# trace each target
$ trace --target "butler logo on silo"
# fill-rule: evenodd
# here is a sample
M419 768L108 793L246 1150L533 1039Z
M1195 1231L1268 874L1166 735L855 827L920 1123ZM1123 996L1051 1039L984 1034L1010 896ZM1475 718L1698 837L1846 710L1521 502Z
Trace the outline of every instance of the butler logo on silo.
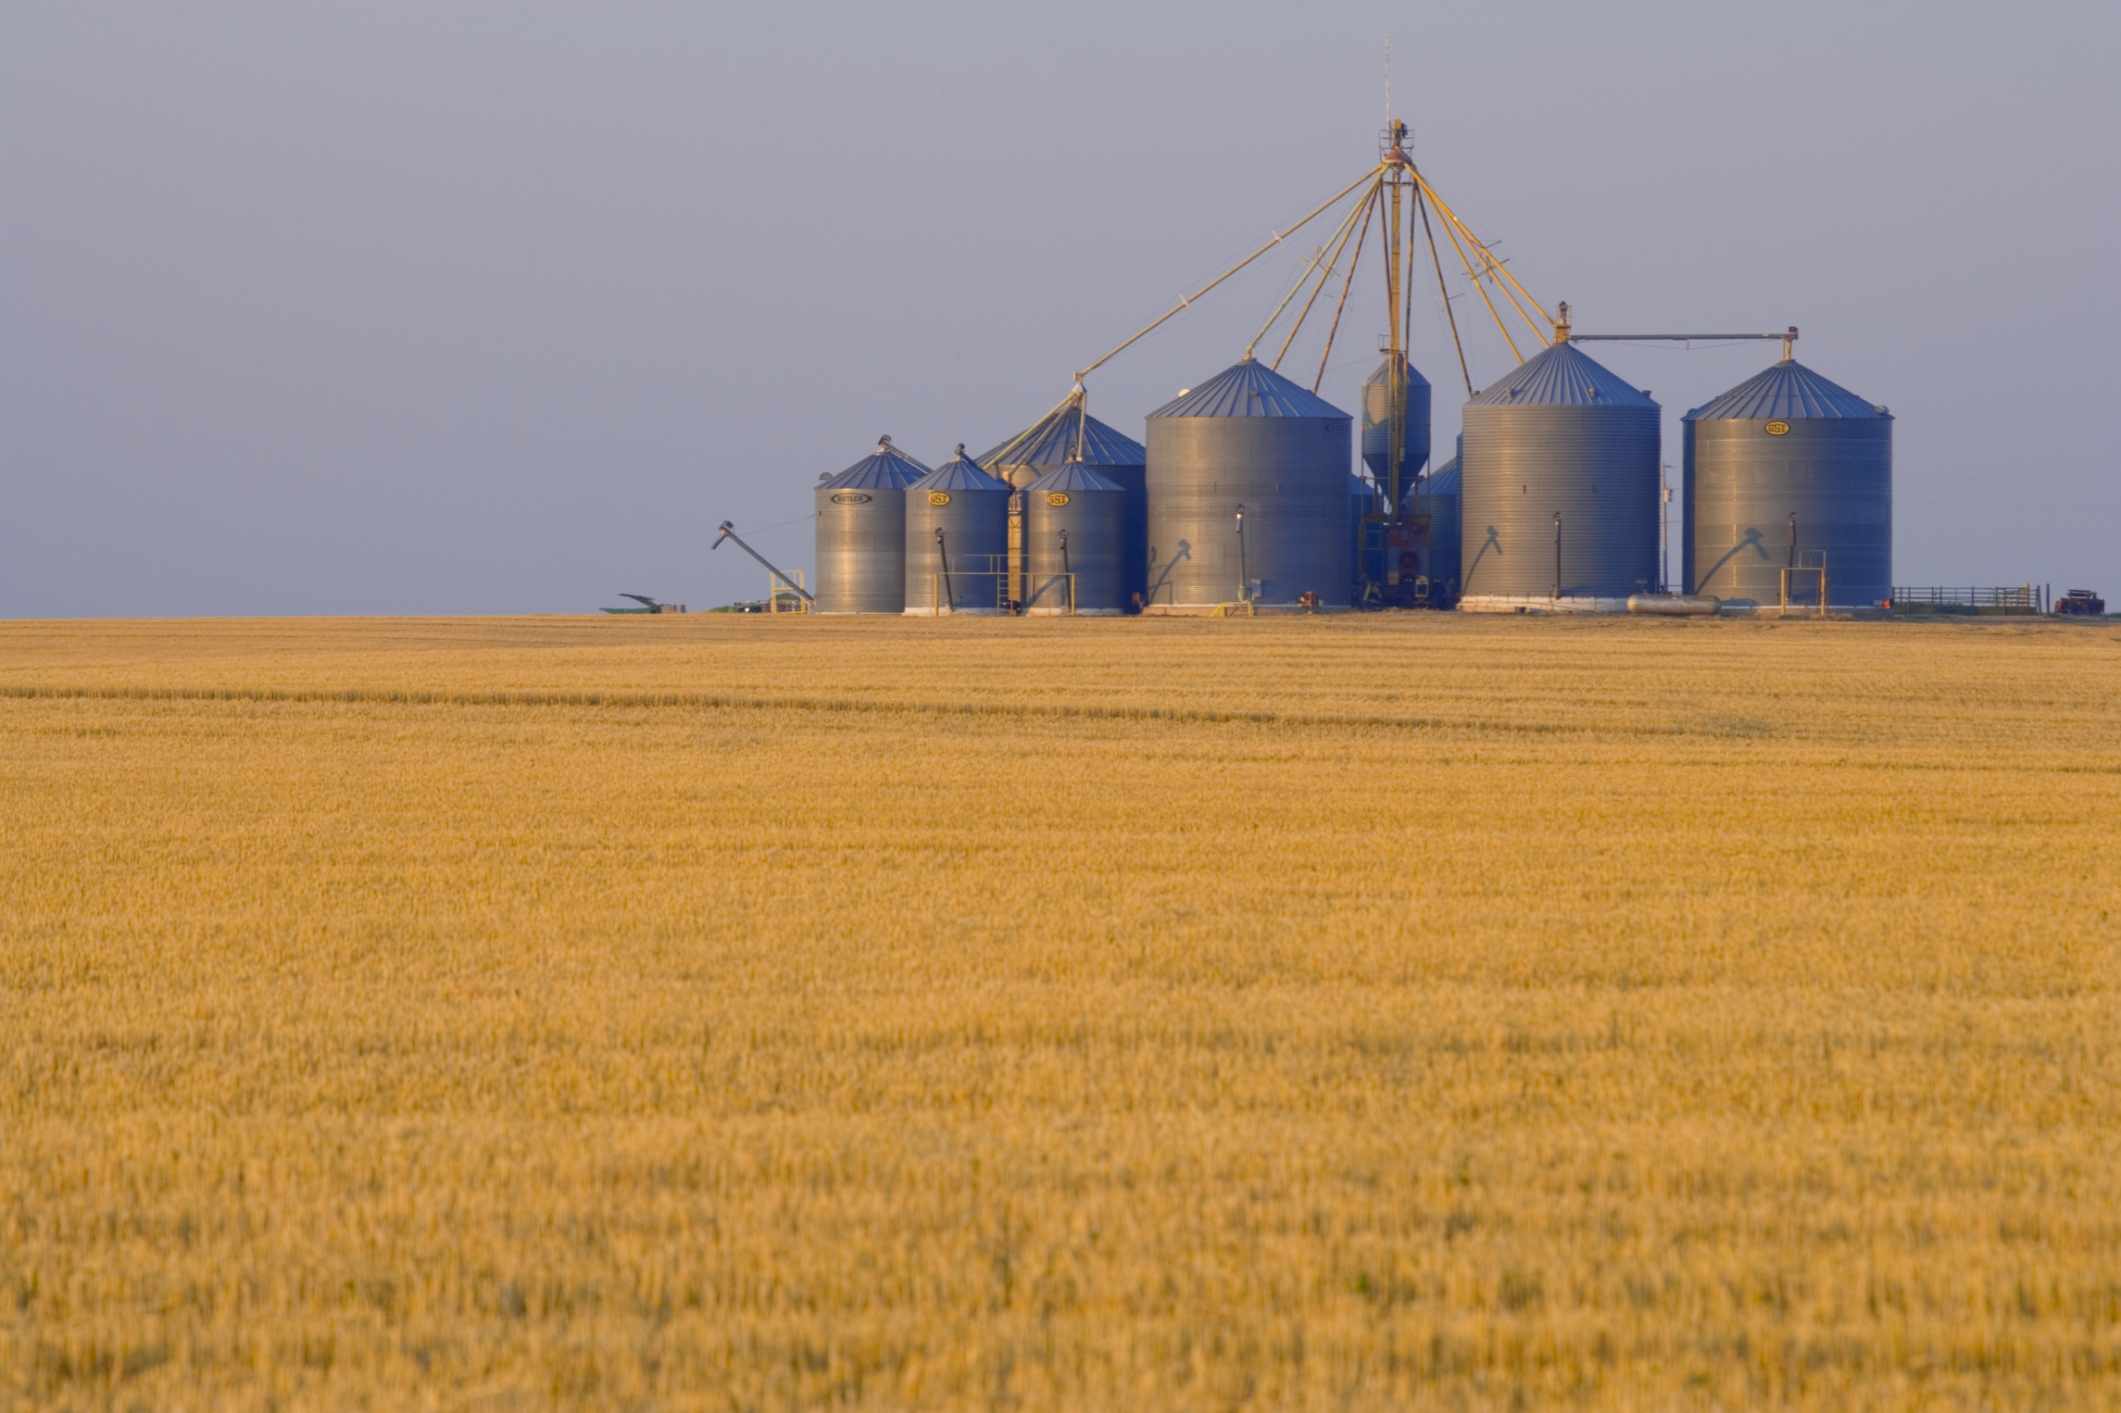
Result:
M1763 429L1766 435L1776 437L1787 436L1790 431L1790 425L1787 421L1779 420L1771 420L1765 424Z
M868 503L873 499L869 494L850 492L839 492L832 495L832 503L842 505L854 505Z
M928 504L933 507L944 507L949 505L951 501L950 493L942 491L930 491L927 496Z

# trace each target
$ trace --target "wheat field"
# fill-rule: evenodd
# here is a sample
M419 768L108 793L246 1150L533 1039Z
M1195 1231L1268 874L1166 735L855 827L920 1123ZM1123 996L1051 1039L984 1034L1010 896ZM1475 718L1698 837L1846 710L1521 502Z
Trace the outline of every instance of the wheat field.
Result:
M669 1408L2121 1407L2121 630L2113 626L1471 620L1440 616L1203 622L683 618L0 623L0 1408Z

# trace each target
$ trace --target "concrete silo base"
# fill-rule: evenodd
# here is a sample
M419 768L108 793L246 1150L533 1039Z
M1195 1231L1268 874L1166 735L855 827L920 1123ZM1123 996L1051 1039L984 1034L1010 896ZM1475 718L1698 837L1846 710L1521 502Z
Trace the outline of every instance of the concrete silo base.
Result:
M1625 597L1557 597L1545 596L1480 595L1461 597L1456 610L1463 613L1506 614L1579 615L1594 614L1626 614L1629 600Z
M1321 614L1336 614L1354 612L1353 606L1345 603L1328 603L1309 608L1293 603L1245 603L1232 601L1224 603L1186 604L1152 604L1143 608L1142 616L1200 617L1293 615L1306 613Z

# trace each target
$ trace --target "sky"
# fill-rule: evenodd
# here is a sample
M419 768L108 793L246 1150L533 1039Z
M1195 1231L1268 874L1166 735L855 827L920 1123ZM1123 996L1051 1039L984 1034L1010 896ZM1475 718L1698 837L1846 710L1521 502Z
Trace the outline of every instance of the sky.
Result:
M0 617L585 612L632 590L702 606L764 593L764 571L712 539L724 518L789 567L811 563L811 486L864 456L882 433L930 463L1007 437L1065 394L1076 370L1371 166L1390 84L1426 175L1542 303L1570 300L1580 332L1802 328L1799 359L1895 413L1895 578L1903 583L2087 585L2121 598L2116 235L2121 226L2121 9L2109 3L1481 3L839 4L752 6L634 1L8 0L0 32ZM1234 361L1310 254L1308 230L1091 377L1091 410L1139 439L1145 412ZM1588 350L1664 404L1664 457L1678 483L1681 414L1774 360L1773 344L1702 348L1599 344ZM1435 384L1438 461L1456 433L1464 390L1432 281L1416 303L1414 357ZM1359 285L1320 391L1346 409L1375 361L1383 296ZM1462 277L1452 287L1476 386L1514 363ZM1310 383L1322 351L1310 325L1283 369Z

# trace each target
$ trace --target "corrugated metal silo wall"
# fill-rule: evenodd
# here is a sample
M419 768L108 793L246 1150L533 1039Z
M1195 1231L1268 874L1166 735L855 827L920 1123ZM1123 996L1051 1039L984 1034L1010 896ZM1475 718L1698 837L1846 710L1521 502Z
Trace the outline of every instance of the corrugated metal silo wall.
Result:
M904 516L903 544L905 567L902 609L907 612L933 612L940 592L944 606L964 611L997 611L1007 559L1006 530L1008 491L1002 489L935 491L914 487L903 492ZM951 578L946 587L940 583L945 557ZM935 540L938 528L946 535L942 547Z
M1028 613L1056 613L1066 609L1067 583L1061 576L1072 572L1077 612L1107 614L1124 612L1129 603L1124 570L1128 502L1124 491L1076 491L1062 493L1035 491L1026 492L1029 580L1026 602ZM1055 493L1064 495L1066 503L1056 506L1051 502ZM1068 533L1064 554L1059 536L1062 530Z
M1118 465L1086 462L1086 468L1118 484L1125 494L1125 521L1121 538L1123 602L1131 608L1133 594L1145 592L1147 550L1146 468L1141 465ZM1023 488L1054 465L1015 464L989 469L990 473L1007 480L1012 486Z
M1463 596L1544 596L1557 592L1554 514L1562 514L1559 592L1564 597L1621 597L1656 585L1658 571L1660 411L1655 406L1575 407L1470 404L1466 408L1462 460L1461 543Z
M1788 418L1786 434L1769 436L1767 421L1711 420L1685 422L1683 565L1688 590L1740 603L1779 604L1781 570L1792 562L1790 515L1796 514L1796 551L1825 551L1831 604L1868 607L1889 596L1892 586L1891 420L1880 418ZM1791 592L1809 601L1813 585L1796 579Z
M1370 535L1365 523L1368 516L1379 511L1382 503L1381 498L1368 480L1351 474L1348 479L1349 491L1349 540L1351 548L1351 574L1377 577L1379 566L1368 561L1378 560L1378 555L1370 552L1366 542Z
M1261 584L1260 603L1293 605L1301 593L1314 590L1325 603L1346 606L1351 600L1352 566L1347 479L1352 449L1352 423L1344 417L1151 417L1148 426L1148 603L1152 606L1198 607L1234 601L1239 597L1240 557L1234 517L1240 503L1245 507L1244 573Z
M1432 598L1441 599L1456 595L1463 572L1461 553L1460 498L1457 494L1424 494L1415 496L1415 513L1430 516L1427 563L1424 569L1432 584Z
M823 613L902 613L905 605L905 494L899 489L821 489L817 491L816 559L817 563L816 611Z
M1131 609L1133 595L1142 593L1146 599L1148 530L1146 467L1141 465L1097 465L1089 468L1120 486L1125 498L1121 542L1122 603Z

